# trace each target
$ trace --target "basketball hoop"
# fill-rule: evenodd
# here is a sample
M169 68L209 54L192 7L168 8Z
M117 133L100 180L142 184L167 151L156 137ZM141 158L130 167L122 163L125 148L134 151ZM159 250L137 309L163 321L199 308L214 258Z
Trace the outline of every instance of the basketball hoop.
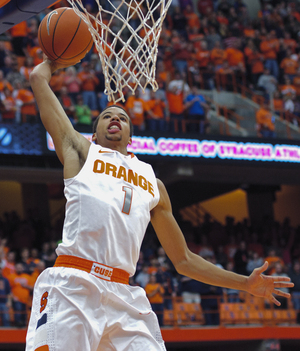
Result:
M80 0L68 0L77 14L87 23L99 55L105 79L105 93L110 101L116 102L124 99L123 88L128 87L134 95L136 88L141 87L143 91L149 83L155 92L159 88L155 78L156 63L158 50L158 43L162 28L162 24L166 16L167 12L172 0L107 0L103 1L104 6L100 4L99 0L95 0L98 6L98 14L93 14L89 13Z

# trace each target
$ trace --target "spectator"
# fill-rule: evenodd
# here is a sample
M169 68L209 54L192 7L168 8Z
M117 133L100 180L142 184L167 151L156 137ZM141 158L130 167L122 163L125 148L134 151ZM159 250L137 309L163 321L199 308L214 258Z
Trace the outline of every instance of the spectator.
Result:
M73 102L73 104L76 103L77 99L77 96L80 92L81 81L80 80L77 76L77 73L75 67L71 66L66 69L64 79L64 85L66 86L68 93L71 98Z
M300 262L297 260L295 260L292 267L290 269L288 273L288 276L292 279L290 280L294 283L294 287L291 290L293 306L297 313L297 323L300 324Z
M247 275L251 274L251 273L254 269L259 267L263 265L264 261L262 257L260 256L259 255L257 251L250 251L249 253L249 257L246 268L247 272Z
M199 13L201 17L205 17L208 11L210 10L211 12L214 11L214 5L213 0L198 0L197 3L197 8Z
M150 303L153 311L157 314L158 321L160 326L163 326L163 322L164 298L164 289L162 285L158 283L157 284L156 276L155 274L151 274L149 281L145 288L146 293Z
M285 76L285 80L284 78L285 83L281 88L281 90L280 91L284 98L289 98L293 99L296 95L296 89L292 84L291 79L287 76Z
M148 105L144 100L140 98L140 95L139 90L136 90L135 95L131 95L127 100L125 107L132 121L132 122L134 129L134 133L138 133L140 131L144 131L145 129L145 114L148 110Z
M4 78L4 74L2 70L0 70L0 92L4 92L4 89L5 87L8 88L12 93L13 89L13 88L11 84L7 81L8 80Z
M30 252L28 248L22 248L20 256L21 256L21 258L20 262L23 266L23 272L26 274L31 275L32 271L29 264L30 262L29 258L30 256Z
M13 304L14 314L14 319L16 326L21 327L26 326L27 320L27 313L26 311L30 296L30 292L34 289L33 288L32 280L29 274L24 273L24 269L22 263L17 263L15 267L16 271L15 274L10 275L8 279L9 279L10 284L12 291Z
M2 324L5 328L10 326L10 322L9 309L11 306L11 290L10 285L8 279L3 276L2 271L2 264L0 264L0 320L2 320Z
M38 120L38 116L35 99L33 94L32 91L27 88L26 87L26 83L22 83L21 81L15 81L15 85L14 83L15 89L13 95L16 101L18 106L20 106L20 110L21 118L19 119L17 115L17 122L21 122L22 121L23 123L27 122L31 123L39 121Z
M245 58L244 53L240 50L238 42L232 46L226 49L227 58L229 65L233 70L238 71L245 72Z
M171 83L175 81L171 81L168 87L167 92L167 97L170 115L171 129L173 131L178 132L182 132L183 129L182 122L184 118L184 94L183 90L185 85L185 81L183 79L182 84L180 88L177 84L173 84Z
M274 118L271 111L269 102L265 101L261 107L257 110L256 115L256 125L259 137L260 136L266 138L271 137L275 137L275 129Z
M199 92L196 86L192 86L190 94L186 97L184 106L188 111L189 120L190 118L194 122L190 122L188 126L188 131L194 132L198 132L201 134L205 134L207 125L206 115L208 110L209 110L209 106L206 101L203 95L199 93Z
M91 110L88 105L84 104L83 96L79 95L77 97L77 103L74 107L74 116L75 122L77 126L87 126L92 125L92 114Z
M188 303L195 303L200 304L201 300L200 290L201 288L201 283L188 277L184 276L182 276L180 280L180 290L183 302Z
M275 35L275 31L271 31L273 32L268 33L265 40L262 40L260 47L261 52L264 54L265 64L265 66L276 79L280 78L279 77L279 66L277 61L277 57L279 50L279 42Z
M68 92L68 91L67 87L63 86L60 91L59 98L59 100L63 108L70 120L72 124L75 124L74 115L75 111L75 107L71 98Z
M207 49L211 51L215 47L217 42L220 42L221 44L222 39L221 35L218 33L217 32L215 27L214 26L210 26L208 29L208 33L205 37L205 39L207 43Z
M16 253L13 251L9 251L6 256L6 259L4 259L4 264L2 267L2 273L4 277L8 278L10 275L15 273L15 265Z
M32 72L35 65L34 66L33 58L31 56L27 56L25 59L23 67L22 65L19 71L26 81L29 81L29 76L31 72Z
M277 84L278 84L277 80L274 76L270 74L270 70L266 68L265 68L263 73L259 78L257 83L257 87L262 91L265 93L265 97L267 100L271 98L271 97L277 89Z
M2 104L1 113L2 117L2 121L6 123L14 123L16 119L16 109L17 111L16 102L14 98L13 98L11 90L7 87L5 87L3 92L2 92L0 96Z
M267 274L272 275L275 271L275 265L276 263L280 263L283 267L284 266L284 262L283 259L279 256L274 248L270 248L268 251L268 254L266 258L265 259L269 264L269 265L268 269Z
M250 53L248 57L248 61L250 68L250 80L254 86L255 87L257 87L258 82L260 77L261 77L264 72L264 58L263 56L256 47L254 47L252 53Z
M50 86L52 90L55 94L57 96L59 96L59 92L60 92L62 87L64 86L65 74L63 70L59 69L60 70L56 70L52 76L50 82Z
M216 71L222 67L224 63L227 59L227 53L221 47L221 43L220 41L216 41L215 45L211 52L211 62L212 62L214 66Z
M288 77L292 82L296 74L299 67L298 58L298 56L294 54L292 54L292 52L289 48L287 51L287 56L281 61L280 66L280 67L283 71L284 75L288 76Z
M164 132L166 129L166 123L169 119L168 112L166 104L163 100L156 97L156 93L152 91L151 91L150 95L150 99L147 103L148 107L149 120L148 118L149 127L149 131L157 131Z
M149 281L150 280L149 267L148 265L144 264L141 271L136 275L135 282L136 283L140 286L144 288L145 288Z
M11 37L12 48L14 53L18 56L24 57L25 55L24 51L25 45L25 39L27 35L28 29L26 20L22 22L17 24L12 27L9 31L9 33Z
M173 278L170 269L168 262L163 265L159 264L158 269L156 274L157 282L161 284L163 286L164 290L164 308L168 310L172 310L173 309L173 305L172 301L176 296L175 287L173 282Z
M81 82L81 91L84 105L86 105L92 110L97 110L98 107L97 102L96 88L99 83L99 81L94 71L90 69L90 64L86 61L82 63L82 68L83 68L81 72L79 72L77 76Z
M219 3L218 8L217 6L218 11L220 11L226 16L230 15L229 14L229 13L231 6L229 2L227 1L229 0L220 0Z
M248 274L246 267L247 267L248 259L248 253L246 245L246 242L242 240L240 243L238 248L234 256L234 268L235 272L239 274L246 275Z

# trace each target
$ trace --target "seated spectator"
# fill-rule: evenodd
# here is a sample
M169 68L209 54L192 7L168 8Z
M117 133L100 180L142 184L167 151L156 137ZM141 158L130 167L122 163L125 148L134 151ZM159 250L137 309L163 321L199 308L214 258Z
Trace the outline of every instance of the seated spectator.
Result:
M299 67L298 58L298 56L291 53L293 52L289 49L288 48L286 57L281 61L280 66L280 67L283 71L284 75L288 77L290 79L291 83L296 75L296 74Z
M12 300L10 284L7 278L4 277L2 273L2 265L0 262L0 321L2 322L2 326L7 327L11 326L10 325L10 320L9 309L12 305Z
M256 115L256 125L259 137L260 136L266 138L271 137L275 137L275 129L274 118L271 111L269 102L265 101L263 105L257 110Z
M74 107L74 119L77 126L83 126L92 125L92 114L91 110L88 105L84 104L83 96L79 95L77 97L77 102Z
M164 299L164 290L163 286L159 283L157 283L156 275L155 274L151 274L150 279L148 284L146 285L145 290L153 311L157 314L158 321L160 326L163 326L163 321Z
M192 86L190 94L186 97L184 106L188 113L188 119L194 120L188 124L188 131L194 132L198 132L201 134L206 134L207 121L206 116L208 109L209 111L209 106L206 101L203 95L199 93L196 86Z

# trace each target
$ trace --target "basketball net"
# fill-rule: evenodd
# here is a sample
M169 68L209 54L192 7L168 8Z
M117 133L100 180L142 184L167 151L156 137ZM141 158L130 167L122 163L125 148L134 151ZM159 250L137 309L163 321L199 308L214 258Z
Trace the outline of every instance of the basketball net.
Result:
M108 95L108 100L113 102L124 101L123 87L128 87L132 93L140 86L144 92L147 85L150 85L155 92L159 88L155 78L156 63L158 50L158 43L162 28L162 24L166 16L167 12L172 0L109 0L101 1L103 5L100 4L99 0L95 0L98 6L98 13L89 13L80 0L68 0L74 10L88 25L99 55L105 79L105 94Z

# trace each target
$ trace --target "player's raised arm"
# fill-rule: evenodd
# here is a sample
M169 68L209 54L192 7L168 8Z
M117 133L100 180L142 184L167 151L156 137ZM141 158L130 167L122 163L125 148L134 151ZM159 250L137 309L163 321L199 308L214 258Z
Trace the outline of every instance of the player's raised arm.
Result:
M290 279L286 277L265 276L262 274L267 268L267 262L260 268L254 270L250 277L241 275L219 268L201 257L191 252L188 248L182 232L173 216L170 200L166 190L162 182L158 180L158 185L160 193L160 200L157 206L151 212L151 222L158 237L161 244L174 265L177 271L181 274L210 285L246 291L254 295L266 298L277 305L281 304L274 296L274 294L285 297L289 297L289 294L281 292L278 288L285 287L293 287L293 283L290 283Z
M46 58L45 57L44 62L35 67L33 71L30 75L30 83L38 105L42 122L46 129L52 137L55 147L56 152L61 162L65 165L66 157L70 156L76 159L76 154L87 153L90 143L79 133L74 129L70 121L57 98L49 86L49 82L54 71L62 67Z

